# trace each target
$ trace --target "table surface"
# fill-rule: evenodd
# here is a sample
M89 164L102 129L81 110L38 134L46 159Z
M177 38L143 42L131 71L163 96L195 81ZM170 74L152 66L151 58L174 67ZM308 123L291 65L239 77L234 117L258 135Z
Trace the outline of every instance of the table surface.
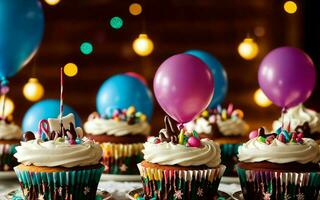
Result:
M123 182L105 181L101 181L99 184L98 188L102 190L107 191L112 194L113 199L117 200L121 200L126 199L125 195L130 191L139 188L143 185L139 182ZM18 188L19 188L18 180L14 179L0 179L0 200L5 200L4 195L9 192ZM240 190L241 189L239 184L233 183L220 183L219 188L219 190L223 191L231 195L235 192Z

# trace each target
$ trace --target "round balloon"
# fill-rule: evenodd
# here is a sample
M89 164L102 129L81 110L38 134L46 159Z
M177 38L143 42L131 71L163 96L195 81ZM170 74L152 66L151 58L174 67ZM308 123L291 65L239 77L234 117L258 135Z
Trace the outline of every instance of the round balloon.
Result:
M16 74L32 57L35 53L42 39L44 28L44 18L41 3L37 0L2 0L0 4L0 77L10 77Z
M223 67L221 63L211 54L205 51L199 50L190 50L185 52L187 54L193 55L199 58L208 65L214 77L214 87L215 85L214 95L208 107L212 108L215 107L221 103L225 97L227 93L228 85L228 81L226 72Z
M157 70L154 80L154 90L156 98L163 109L167 114L179 123L185 123L191 121L207 107L212 99L214 88L214 78L208 66L200 59L194 56L187 54L177 54L164 61Z
M32 105L25 114L22 121L22 129L24 132L29 131L36 132L38 129L38 124L42 119L55 118L59 117L60 111L60 100L56 99L47 99L38 102ZM74 109L69 106L65 104L64 105L64 116L70 113L74 113L76 126L81 126L81 120L79 116L75 111Z
M123 109L127 108L131 106L135 106L136 110L141 112L145 114L148 118L148 120L151 120L153 109L153 101L151 93L147 87L147 86L143 84L140 80L134 77L123 74L113 76L105 81L99 89L97 94L96 101L97 111L103 116L110 116L109 111L113 109Z
M135 72L129 72L125 73L126 75L131 76L138 79L139 80L145 85L147 85L147 82L145 78L141 75Z
M315 86L316 80L316 70L314 65L310 57L305 53L301 50L296 48L290 47L281 47L276 49L275 49L266 55L259 67L258 76L259 84L261 88L268 98L275 104L283 108L289 108L297 105L303 102L309 98Z

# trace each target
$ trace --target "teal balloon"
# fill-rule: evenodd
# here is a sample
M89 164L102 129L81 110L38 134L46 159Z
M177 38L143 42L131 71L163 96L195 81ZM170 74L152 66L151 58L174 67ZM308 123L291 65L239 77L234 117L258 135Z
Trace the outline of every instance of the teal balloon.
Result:
M211 108L215 107L220 104L224 99L227 93L228 87L228 81L226 72L224 68L220 62L212 55L209 53L205 51L199 50L189 50L184 53L189 54L197 57L207 64L211 71L214 77L214 95L208 107Z
M96 100L96 104L97 110L100 115L111 117L113 109L125 109L131 106L135 106L136 110L143 113L147 116L148 120L151 120L153 109L153 98L151 92L146 85L143 84L143 82L136 78L125 74L122 74L113 76L105 81L101 86L97 94Z
M1 0L0 3L0 77L10 77L16 74L33 56L37 50L42 39L44 28L44 17L41 3L37 0Z
M56 99L46 99L41 101L40 101L32 105L25 114L22 121L22 129L24 132L28 131L37 132L38 128L38 123L43 119L54 118L58 118L60 113L60 100ZM75 110L69 106L65 104L64 103L64 108L63 115L65 116L68 114L73 113L75 117L75 122L77 127L81 127L81 120L79 116Z

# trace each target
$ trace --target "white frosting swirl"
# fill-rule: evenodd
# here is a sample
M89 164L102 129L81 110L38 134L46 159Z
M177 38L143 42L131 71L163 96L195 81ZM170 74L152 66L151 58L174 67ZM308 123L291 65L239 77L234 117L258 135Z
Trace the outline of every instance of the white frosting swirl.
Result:
M22 133L20 128L16 124L12 123L9 124L2 120L0 122L0 139L8 140L15 139L16 139L20 140L22 136Z
M69 168L79 166L86 166L98 164L102 156L102 151L101 147L97 144L90 140L86 140L80 144L72 145L67 142L62 142L51 140L44 142L39 139L29 141L25 142L21 142L21 146L16 147L17 153L13 155L17 158L18 162L22 163L25 165L30 165L51 167L55 167L60 166Z
M99 135L104 134L118 136L122 136L130 134L135 135L137 134L148 135L150 131L150 125L146 122L142 122L136 123L131 125L124 121L118 121L111 119L96 118L85 122L84 127L85 132L94 135Z
M148 142L144 143L144 149L143 151L144 155L144 159L149 162L162 165L169 165L192 166L198 166L205 165L209 167L214 167L219 166L221 161L220 148L218 144L210 140L204 139L201 140L202 147L196 148L198 147L187 147L184 145L164 142L156 144L152 142L153 138L150 138Z
M305 108L301 103L300 105L299 105L288 110L286 114L284 116L284 123L285 127L287 127L290 121L290 125L294 130L297 126L302 125L307 121L311 130L311 133L320 132L320 113L318 113L310 109ZM278 128L282 126L282 118L280 117L279 119L273 122L273 130L277 130Z
M222 121L224 120L218 120L217 123L219 130L224 136L229 136L244 135L248 133L249 127L247 123L243 120L239 118L235 118L237 119L229 119Z
M245 162L256 162L267 161L269 162L283 164L283 163L296 162L304 164L312 162L313 163L318 163L320 160L320 149L318 144L313 140L309 138L304 138L304 144L294 143L283 143L275 138L270 145L258 141L257 138L253 138L239 147L239 152L238 156L240 161Z
M220 132L225 136L229 136L244 135L248 133L249 127L247 123L243 120L238 118L234 119L232 119L222 120L220 119L216 122L218 126ZM186 128L190 133L193 129L194 130L199 133L212 134L212 126L209 122L209 121L202 117L186 124Z

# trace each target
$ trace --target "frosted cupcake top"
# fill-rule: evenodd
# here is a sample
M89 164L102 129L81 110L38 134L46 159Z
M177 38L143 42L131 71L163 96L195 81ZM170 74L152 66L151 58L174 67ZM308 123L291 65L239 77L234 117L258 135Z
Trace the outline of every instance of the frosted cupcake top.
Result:
M192 122L189 122L186 126L188 131L196 130L198 133L211 134L216 134L220 133L224 136L240 136L244 135L248 133L249 127L247 123L243 119L243 113L240 109L235 109L234 111L232 103L231 105L230 103L227 109L222 109L220 105L215 109L210 109L203 111L201 115L196 119ZM219 130L214 130L214 124L217 124Z
M9 121L7 117L6 119L0 119L0 140L20 140L22 136L22 133L20 127L15 124L10 120Z
M132 106L127 109L115 109L111 117L101 117L98 113L94 113L89 116L88 121L84 125L84 129L86 133L93 135L102 135L102 134L118 136L133 135L148 135L150 131L150 125L148 124L146 116L140 112L136 112L134 107Z
M60 119L54 119L42 120L39 124L39 130L37 134L30 132L25 133L25 142L21 142L21 146L16 147L17 152L14 156L17 158L18 162L28 165L51 167L65 167L69 168L79 166L86 166L98 164L102 156L102 150L100 146L94 143L94 141L83 138L83 133L80 127L75 127L74 117L72 113Z
M162 165L168 165L191 166L198 166L205 165L208 167L216 167L220 165L221 159L220 153L220 149L219 145L210 140L206 139L200 140L198 135L196 131L188 132L184 129L179 130L175 122L170 118L167 115L164 120L165 122L165 128L160 131L159 137L150 137L144 145L144 159L149 162Z
M239 152L238 156L240 162L257 162L266 161L281 164L293 162L297 162L302 164L311 163L318 163L320 160L320 152L319 145L313 140L309 138L303 138L303 133L291 132L280 128L274 133L269 134L265 134L265 130L261 128L257 131L250 133L250 140L239 147Z
M288 110L284 118L284 125L287 127L290 121L290 126L295 129L299 126L303 126L304 124L309 126L310 130L309 132L312 134L317 132L320 133L320 113L318 113L310 109L305 108L302 104ZM277 130L278 128L282 126L282 118L280 117L279 119L273 122L273 130Z

